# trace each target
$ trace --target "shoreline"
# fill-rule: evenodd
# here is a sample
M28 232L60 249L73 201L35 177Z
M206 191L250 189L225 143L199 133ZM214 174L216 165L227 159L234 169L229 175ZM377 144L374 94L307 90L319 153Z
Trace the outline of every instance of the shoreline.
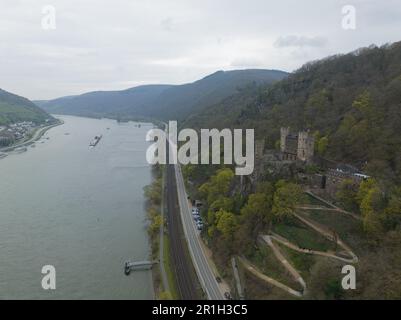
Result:
M19 148L24 147L30 146L32 144L42 138L45 133L52 128L64 124L64 121L60 119L56 119L59 121L56 123L45 127L39 128L34 132L33 137L26 141L19 143L15 145L3 148L0 148L0 152L10 152L14 151Z

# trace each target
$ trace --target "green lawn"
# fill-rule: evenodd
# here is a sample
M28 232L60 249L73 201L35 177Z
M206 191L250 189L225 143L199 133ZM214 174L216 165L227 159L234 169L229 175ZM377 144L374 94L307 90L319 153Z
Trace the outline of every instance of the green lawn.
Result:
M315 263L318 258L319 260L319 257L311 255L298 252L291 249L281 244L277 244L280 249L289 262L294 266L304 279L307 282L310 277L310 270Z
M268 276L280 282L297 290L301 290L302 289L298 282L294 280L285 268L276 257L273 252L271 248L266 245L260 245L253 255L247 258L263 273Z
M354 247L354 246L359 247L361 241L363 241L364 235L362 228L362 222L348 215L338 212L333 211L315 210L303 210L303 212L307 217L336 231L341 239L351 246Z
M288 219L288 221L275 225L273 229L275 233L276 233L296 244L300 247L314 250L323 251L333 250L335 247L333 243L318 233L295 218Z
M323 207L328 208L332 208L325 203L313 197L309 194L305 193L305 198L306 200L304 204L307 205L314 205Z

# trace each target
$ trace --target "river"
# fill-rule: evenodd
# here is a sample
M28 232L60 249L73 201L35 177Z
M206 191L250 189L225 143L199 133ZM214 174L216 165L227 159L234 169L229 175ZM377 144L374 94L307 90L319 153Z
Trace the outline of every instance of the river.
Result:
M145 140L146 132L152 127L148 123L139 127L133 122L120 124L113 120L105 119L101 120L68 116L59 116L65 123L47 131L42 139L24 153L11 155L0 160L0 299L153 299L151 271L132 272L129 277L123 274L123 265L126 260L145 260L149 258L150 249L146 229L147 223L144 205L143 187L151 183L150 167L146 162L145 154L148 144ZM43 290L41 283L44 276L41 272L44 265L53 265L56 270L56 290ZM90 149L89 144L95 136L102 134L102 138L96 147Z

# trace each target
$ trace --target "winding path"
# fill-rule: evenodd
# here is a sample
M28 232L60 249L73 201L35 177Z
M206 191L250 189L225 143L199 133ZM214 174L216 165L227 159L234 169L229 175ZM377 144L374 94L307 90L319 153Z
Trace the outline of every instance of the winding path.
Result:
M239 257L240 261L247 270L262 280L271 284L285 291L294 296L299 297L304 296L307 290L306 283L296 268L290 264L290 263L284 256L279 248L274 244L273 240L295 251L306 254L322 256L339 260L344 262L353 264L358 262L358 258L348 245L345 244L342 240L337 237L333 237L332 233L324 227L311 220L304 217L298 213L294 213L294 216L302 222L331 241L336 241L339 246L348 254L350 258L341 257L332 252L326 252L302 248L279 235L274 233L267 235L261 235L260 237L272 250L275 256L294 279L296 281L302 286L303 291L298 291L274 279L267 276L257 269L257 267L253 265L243 257ZM327 210L327 208L320 208L322 210ZM343 212L348 214L355 215L347 212ZM334 210L339 211L336 207ZM314 207L317 211L318 208Z

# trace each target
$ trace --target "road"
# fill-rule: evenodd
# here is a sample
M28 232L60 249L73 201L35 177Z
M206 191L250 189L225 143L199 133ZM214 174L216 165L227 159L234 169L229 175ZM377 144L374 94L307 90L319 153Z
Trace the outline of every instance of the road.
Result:
M199 280L206 295L209 300L224 300L224 295L221 291L212 268L210 265L205 253L202 248L200 241L201 241L199 233L195 226L188 202L188 197L186 192L183 178L180 166L178 164L174 166L177 184L178 200L179 200L180 210L183 227L186 237L194 266Z
M188 246L188 250L199 281L208 300L224 300L224 293L220 288L215 275L204 250L202 248L199 232L196 228L188 202L188 197L185 188L184 180L182 175L181 168L179 164L168 165L168 181L173 181L169 176L169 170L173 169L175 173L176 191L176 196L178 196L179 211L181 218L182 226ZM168 154L172 148L176 149L178 147L168 138ZM169 193L174 188L170 185L168 197L173 196ZM165 124L167 136L168 136L167 124ZM171 223L178 223L179 225L180 221L175 221Z
M177 196L177 190L174 169L174 165L167 165L166 174L166 180L167 186L166 190L167 212L166 218L167 220L167 227L170 241L171 255L176 279L177 287L181 299L186 300L196 300L200 298L198 294L196 276L193 270L191 260L187 253L187 244L184 237L184 233L182 227Z

